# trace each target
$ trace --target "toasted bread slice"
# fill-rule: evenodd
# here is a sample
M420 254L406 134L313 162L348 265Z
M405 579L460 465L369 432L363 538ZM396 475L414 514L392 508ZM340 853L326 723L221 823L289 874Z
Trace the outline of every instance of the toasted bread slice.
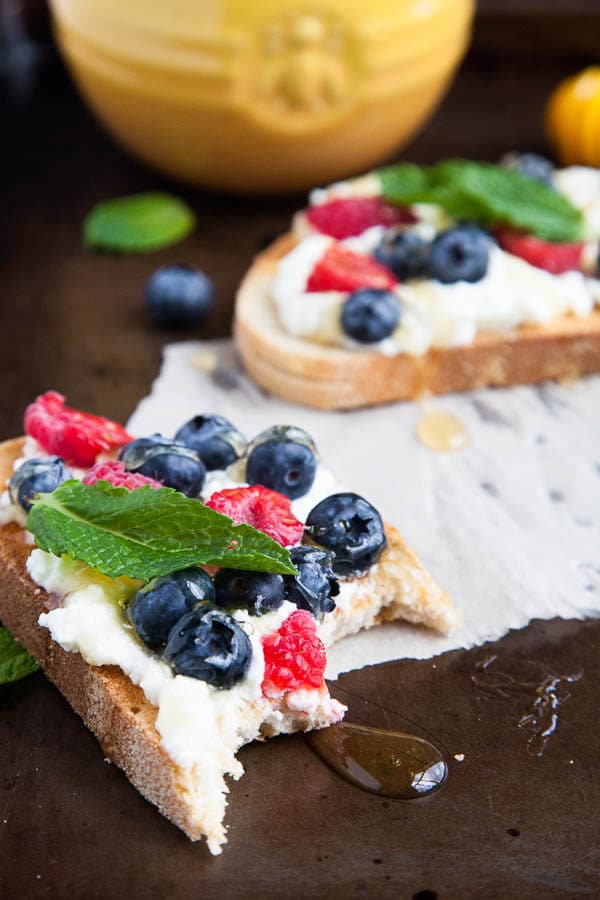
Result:
M48 630L38 624L39 615L55 605L51 596L31 580L25 566L33 545L27 541L27 533L14 522L0 528L0 619L39 662L44 671L99 740L106 757L123 769L129 779L146 798L194 841L207 835L211 852L219 852L226 835L222 820L225 807L224 786L215 797L204 796L201 773L176 764L163 747L156 725L157 711L144 694L117 666L90 666L79 653L66 651L53 641ZM321 636L326 644L383 620L401 618L424 624L441 631L447 631L455 621L455 613L449 599L406 546L395 529L387 527L388 546L377 564L362 578L356 579L350 603L336 609L321 627ZM280 706L261 728L263 736L322 727L339 718L341 707L330 700L309 714ZM12 474L14 461L22 454L22 438L0 444L0 484L4 485Z
M358 352L319 344L289 335L280 326L270 295L270 284L279 261L296 243L292 234L280 238L256 258L240 286L237 296L234 330L238 348L248 373L263 388L290 401L323 409L344 409L485 387L533 383L550 379L575 378L600 370L600 308L587 317L562 316L545 325L525 325L511 332L480 332L472 345L431 350L421 356L402 354L388 356L375 352Z

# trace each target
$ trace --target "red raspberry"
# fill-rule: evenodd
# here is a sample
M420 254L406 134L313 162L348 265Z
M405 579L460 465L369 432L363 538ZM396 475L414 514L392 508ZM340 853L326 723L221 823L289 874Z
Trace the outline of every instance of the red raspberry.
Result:
M98 453L111 451L131 441L131 437L122 426L105 418L82 412L65 406L63 395L50 391L40 396L25 409L24 425L26 433L36 439L48 453L60 456L69 464L87 468L95 462Z
M544 241L532 235L516 232L509 229L500 229L495 233L500 245L504 250L523 259L532 265L545 270L555 275L581 268L581 260L584 245L580 242L566 243L556 243Z
M307 282L307 291L311 292L334 291L345 291L350 292L367 287L389 289L395 285L396 279L388 269L369 256L351 251L339 245L335 244L329 247L315 266Z
M100 480L107 481L115 487L124 487L130 490L133 490L142 486L148 484L155 490L163 486L161 482L138 473L132 473L127 471L123 462L115 460L97 463L88 471L82 480L84 484L90 485L95 483Z
M214 493L206 503L207 506L232 518L235 524L250 524L263 532L284 546L291 546L299 543L303 535L304 525L296 519L291 510L291 500L278 492L259 485L228 489Z
M417 220L408 209L391 204L379 197L356 197L354 198L339 198L307 208L305 214L310 224L317 230L338 240L358 235L370 227L380 225L391 227L396 225L413 223Z
M326 654L324 645L316 633L316 622L307 610L296 610L284 621L277 632L266 636L262 640L265 663L265 671L262 685L263 695L270 697L276 697L287 691L302 689L320 688L323 683L326 664Z

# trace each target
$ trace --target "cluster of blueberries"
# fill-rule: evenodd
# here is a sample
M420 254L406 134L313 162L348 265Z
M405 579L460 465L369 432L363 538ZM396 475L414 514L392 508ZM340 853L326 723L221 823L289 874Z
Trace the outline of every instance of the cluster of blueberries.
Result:
M213 578L196 566L150 581L137 592L129 609L130 621L143 642L169 662L177 673L199 678L217 687L229 688L246 674L253 651L248 636L229 611L245 609L256 617L277 609L286 599L317 617L334 610L339 589L338 577L361 574L373 565L387 544L381 516L364 498L352 493L337 493L323 499L311 511L304 526L307 543L291 548L290 554L297 571L295 576L221 568ZM198 415L183 425L172 440L158 434L135 440L123 447L119 455L128 471L142 473L192 497L199 497L208 470L224 469L245 456L247 481L280 492L292 500L307 494L313 484L317 467L316 449L310 435L298 428L278 425L262 433L249 444L228 420L218 416ZM12 501L29 510L36 493L53 491L70 476L61 457L48 456L27 460L14 474L9 484Z
M487 232L474 224L466 223L452 227L436 236L432 241L426 240L414 231L395 229L388 231L374 251L375 258L393 272L399 280L430 278L448 284L460 281L477 282L483 278L488 269L490 237ZM342 328L349 337L361 343L375 343L389 337L399 325L401 318L401 302L398 296L390 290L375 288L361 288L351 293L343 307L342 314Z
M488 232L473 223L463 223L442 232L431 241L425 240L416 233L408 230L393 229L388 232L374 251L375 258L393 272L400 281L419 278L430 278L446 284L462 281L474 283L482 279L487 272L491 237ZM342 327L347 336L361 343L376 343L390 336L399 325L402 314L400 299L393 292L384 289L364 288L353 292L343 306ZM550 161L540 155L529 153L512 153L503 159L502 164L551 187L554 167Z

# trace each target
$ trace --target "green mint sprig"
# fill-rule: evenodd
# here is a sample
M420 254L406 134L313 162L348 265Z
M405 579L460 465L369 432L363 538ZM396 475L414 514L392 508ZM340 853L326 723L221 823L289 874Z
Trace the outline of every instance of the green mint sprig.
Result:
M0 626L0 685L11 683L19 680L31 674L39 669L39 663L22 647L5 627Z
M97 249L125 253L146 253L155 251L184 239L195 229L196 221L194 213L183 201L169 194L158 192L149 192L108 200L95 206L84 220L83 235L86 246Z
M112 578L125 575L135 579L148 580L156 576L163 576L192 565L209 564L231 568L287 574L296 574L288 550L266 535L249 525L234 525L231 519L170 488L152 489L149 485L130 491L125 488L115 488L103 480L91 485L72 480L64 483L52 493L38 495L28 516L27 527L33 534L38 547L59 556L67 554Z
M581 213L559 192L517 171L495 165L456 159L439 163L431 167L422 167L407 162L383 169L378 172L385 198L398 204L427 203L437 204L455 219L479 222L485 226L508 225L550 241L575 241L581 238L583 221Z

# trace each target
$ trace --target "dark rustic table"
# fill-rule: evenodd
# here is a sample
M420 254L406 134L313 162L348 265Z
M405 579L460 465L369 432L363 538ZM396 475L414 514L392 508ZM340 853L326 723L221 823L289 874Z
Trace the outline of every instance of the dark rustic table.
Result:
M600 724L596 711L600 685L600 623L539 622L492 645L431 660L396 662L345 675L331 687L356 717L429 734L449 753L450 779L441 793L418 803L385 800L352 787L327 769L300 736L247 747L240 756L248 774L232 788L228 815L230 842L221 858L211 858L203 845L194 845L150 807L115 768L105 763L99 745L41 673L0 692L0 897L5 898L182 898L275 897L516 898L599 897ZM140 305L143 281L159 264L182 260L202 267L216 281L218 304L205 327L185 336L220 337L229 331L234 289L254 253L286 225L300 198L262 199L227 197L177 188L198 211L199 229L186 243L149 257L118 258L87 253L81 246L81 218L98 199L165 185L113 145L82 106L52 52L43 46L38 63L30 67L23 53L13 60L27 78L13 78L3 69L0 240L3 323L2 329L0 439L20 433L23 407L38 393L50 387L63 391L74 405L124 420L158 373L162 343L177 336L151 329ZM514 18L506 18L501 4L486 3L475 45L443 107L408 152L420 162L457 154L494 159L509 147L543 149L541 106L551 86L563 75L589 62L593 4L558 4L564 18L542 25L510 4ZM537 698L536 687L551 675L569 674L583 672L558 711L558 726L539 756L518 724Z

